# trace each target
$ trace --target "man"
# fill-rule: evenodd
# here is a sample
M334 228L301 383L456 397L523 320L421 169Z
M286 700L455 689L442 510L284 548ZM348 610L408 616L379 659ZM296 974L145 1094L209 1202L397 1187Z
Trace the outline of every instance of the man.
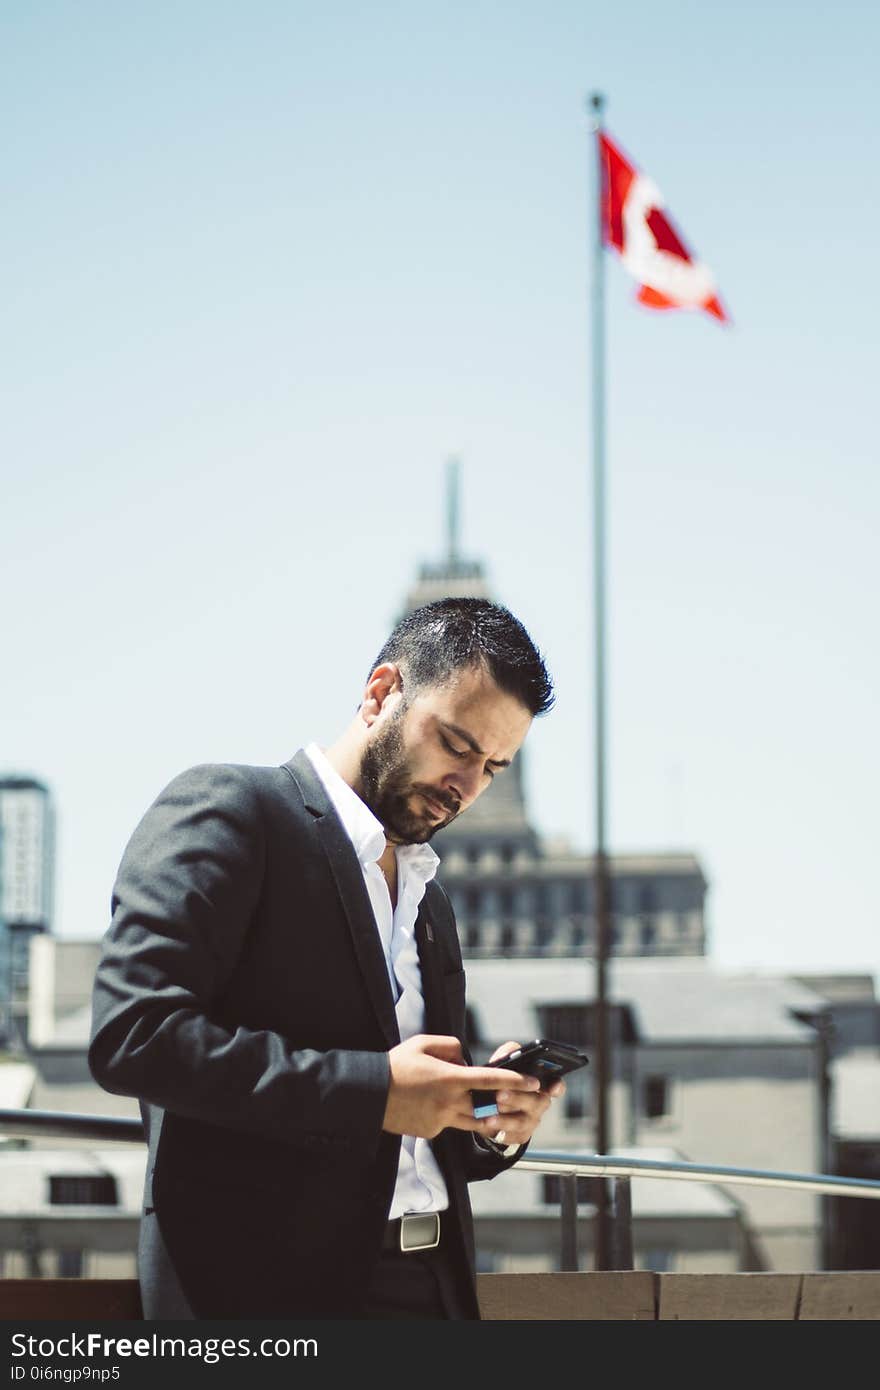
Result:
M90 1066L99 1085L140 1099L150 1149L138 1264L146 1318L393 1317L478 1318L468 1180L493 1177L518 1158L551 1100L532 1078L469 1065L464 1050L464 976L452 909L434 877L438 859L427 843L509 766L534 717L553 704L551 680L526 631L507 610L480 599L444 599L403 618L376 659L355 719L326 753L313 744L279 768L207 765L182 773L163 791L134 832L120 866L95 991ZM475 1119L472 1090L497 1089L498 1115Z

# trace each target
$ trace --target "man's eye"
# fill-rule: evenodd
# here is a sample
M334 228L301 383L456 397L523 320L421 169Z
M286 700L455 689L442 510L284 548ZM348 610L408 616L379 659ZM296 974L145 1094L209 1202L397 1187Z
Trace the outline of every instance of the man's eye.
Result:
M460 750L453 746L449 740L445 736L441 735L441 741L446 749L448 751L456 757L463 758L467 756L467 750Z

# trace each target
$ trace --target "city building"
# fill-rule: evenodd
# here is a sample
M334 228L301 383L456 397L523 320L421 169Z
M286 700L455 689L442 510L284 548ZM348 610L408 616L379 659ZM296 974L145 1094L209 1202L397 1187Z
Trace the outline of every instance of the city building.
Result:
M40 936L32 940L28 997L29 1011L25 1033L27 1042L22 1059L32 1070L28 1104L31 1109L139 1118L139 1106L133 1098L111 1094L97 1086L88 1070L87 1051L91 1021L92 990L101 950L100 938L81 939Z
M27 1008L27 989L30 941L34 937L51 931L54 877L54 813L48 786L33 777L8 775L0 777L0 1044L19 1042Z
M7 1145L0 1148L0 1278L90 1278L131 1279L136 1277L136 1254L146 1158L146 1149L131 1146L17 1147Z
M145 1145L77 1143L58 1138L5 1139L0 1133L0 1278L68 1277L133 1278L136 1272L136 1253L146 1154ZM91 1014L91 992L101 947L100 939L63 939L40 933L30 937L30 970L26 997L28 1013L21 1026L21 1044L0 1055L0 1110L28 1109L46 1112L140 1118L136 1100L107 1093L97 1086L89 1073L87 1051Z
M613 1045L609 1102L610 1152L652 1157L659 1148L690 1162L792 1172L830 1172L828 1000L791 977L722 970L707 959L623 959L611 962L609 999ZM637 1265L659 1269L814 1270L826 1265L822 1201L812 1194L759 1187L714 1188L716 1203L701 1213L686 1182L670 1182L660 1194L648 1179L633 1181L634 1240ZM594 1046L595 963L571 957L557 960L474 960L468 965L470 1044L475 1060L486 1060L501 1042L545 1036L576 1044L590 1056ZM568 1077L566 1096L550 1110L535 1140L539 1150L596 1152L592 1074L589 1067ZM521 1254L536 1268L527 1231L541 1203L558 1212L558 1195L548 1182L531 1173L520 1180L531 1184L523 1215L522 1248L517 1250L512 1230L500 1250L482 1215L497 1217L479 1184L471 1191L484 1268L509 1268ZM657 1224L640 1231L640 1222L661 1198L666 1216L662 1242ZM589 1267L591 1229L583 1221L584 1267ZM553 1243L544 1251L545 1268L554 1268ZM725 1227L719 1199L729 1202ZM698 1223L710 1221L712 1241Z
M845 974L800 975L798 981L823 994L828 1002L828 1042L830 1057L830 1171L843 1177L880 1181L880 1009L871 975ZM828 1200L830 1233L829 1262L832 1268L854 1270L880 1268L880 1203Z

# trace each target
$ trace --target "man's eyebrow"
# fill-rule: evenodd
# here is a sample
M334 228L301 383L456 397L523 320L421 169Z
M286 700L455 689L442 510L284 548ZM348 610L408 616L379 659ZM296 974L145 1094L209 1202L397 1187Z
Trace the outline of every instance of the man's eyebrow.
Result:
M450 732L454 734L467 744L471 750L481 756L485 756L483 751L470 733L461 727L446 721L440 720L441 725ZM511 759L488 759L493 766L503 768L511 765Z

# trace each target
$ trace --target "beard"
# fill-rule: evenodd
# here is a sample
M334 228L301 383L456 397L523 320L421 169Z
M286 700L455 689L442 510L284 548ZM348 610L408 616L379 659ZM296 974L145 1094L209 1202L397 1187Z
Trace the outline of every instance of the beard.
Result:
M405 750L401 725L405 707L401 705L387 726L365 749L360 766L360 792L363 800L383 826L390 841L401 844L425 843L452 821L459 812L459 801L440 789L413 780L408 756ZM449 813L438 822L435 814L422 802L421 807L417 804L424 795Z

